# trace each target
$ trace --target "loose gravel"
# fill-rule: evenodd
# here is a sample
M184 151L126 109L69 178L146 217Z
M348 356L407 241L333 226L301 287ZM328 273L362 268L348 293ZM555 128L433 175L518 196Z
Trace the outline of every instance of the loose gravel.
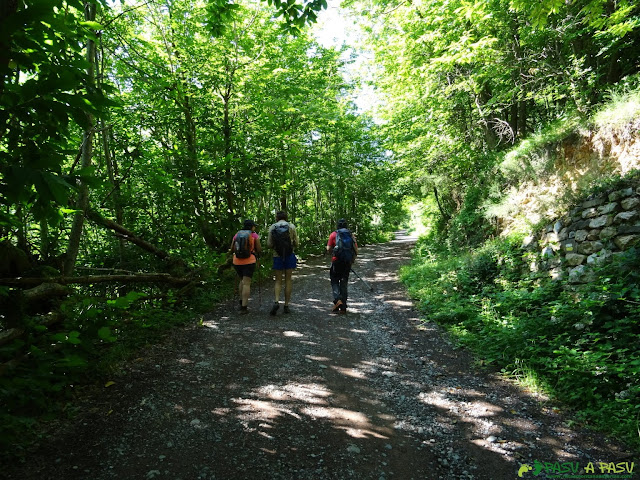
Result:
M111 385L80 404L81 414L54 433L25 462L4 468L5 479L101 480L120 479L297 479L375 479L516 479L521 465L535 462L613 462L634 460L625 447L600 435L568 427L564 414L544 397L534 395L491 372L479 368L469 353L455 347L437 325L421 319L397 277L398 268L409 260L414 239L399 233L393 243L363 248L354 268L373 289L351 275L349 311L346 315L331 314L327 258L311 257L302 262L294 277L294 296L290 314L269 315L272 299L271 282L254 286L248 314L240 315L234 301L219 305L194 326L176 331L169 341L141 353ZM547 478L543 472L534 478Z

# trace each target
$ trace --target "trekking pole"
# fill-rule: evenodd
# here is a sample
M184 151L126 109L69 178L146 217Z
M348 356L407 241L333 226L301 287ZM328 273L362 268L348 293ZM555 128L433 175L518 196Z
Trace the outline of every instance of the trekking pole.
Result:
M357 277L359 279L368 287L370 291L372 291L374 290L372 286L367 283L356 271L351 268L351 270L350 271L354 273Z
M239 296L239 285L237 281L237 276L234 271L234 275L232 276L233 286L233 302L235 305L236 301L236 297L237 293ZM232 272L233 270L233 265L232 258L233 260L233 255L229 249L229 253L231 253L231 262ZM229 263L229 260L227 260L227 263Z
M262 306L261 293L261 280L260 275L261 265L259 259L257 259L258 279L258 285L259 301L259 305Z

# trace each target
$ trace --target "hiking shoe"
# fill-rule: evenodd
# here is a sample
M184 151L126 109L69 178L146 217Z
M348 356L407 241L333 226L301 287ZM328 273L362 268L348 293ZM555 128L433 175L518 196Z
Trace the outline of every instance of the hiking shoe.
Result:
M343 304L341 300L338 300L334 302L334 305L332 309L332 313L337 313L340 308L342 305Z
M241 304L240 309L240 314L247 314L248 312L248 307L246 306L242 306Z
M283 309L283 313L286 314L290 313L290 310L288 305L285 305Z
M279 308L279 303L274 303L273 307L271 308L270 313L271 316L275 316ZM287 308L286 306L285 308Z

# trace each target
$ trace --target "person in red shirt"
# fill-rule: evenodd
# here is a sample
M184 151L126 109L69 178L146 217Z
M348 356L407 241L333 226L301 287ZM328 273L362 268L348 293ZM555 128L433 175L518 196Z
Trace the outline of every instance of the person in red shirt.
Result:
M332 313L346 313L348 292L348 282L351 266L358 252L357 242L353 234L347 227L347 223L345 219L340 219L337 223L337 230L331 233L326 248L327 252L332 253L332 262L330 272L330 276L333 298L333 302Z
M255 231L257 225L252 220L248 219L244 221L242 230L237 233L233 238L230 250L233 254L233 264L238 276L240 279L240 296L241 300L240 313L248 313L247 305L250 294L250 288L253 274L255 270L257 259L256 254L260 254L262 250L259 236ZM236 241L241 233L248 230L250 232L248 244L248 256L245 258L236 251Z

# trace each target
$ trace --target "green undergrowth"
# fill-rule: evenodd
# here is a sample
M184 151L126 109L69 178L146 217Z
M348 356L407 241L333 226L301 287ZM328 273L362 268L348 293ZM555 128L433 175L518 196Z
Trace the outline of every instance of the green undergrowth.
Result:
M613 263L600 267L593 283L576 288L542 278L531 277L519 246L521 238L492 240L473 252L453 253L444 251L434 239L421 239L416 246L414 262L401 271L401 277L408 287L410 294L418 301L425 319L443 325L460 345L467 347L482 361L519 380L531 389L541 391L562 402L575 412L575 420L623 439L635 449L640 448L638 433L640 414L640 346L638 342L640 331L640 251L633 249L618 257Z
M0 347L0 406L0 450L12 457L25 457L29 449L45 432L50 421L58 421L75 416L78 396L116 380L126 362L145 355L146 350L170 337L175 328L196 322L216 304L237 294L234 289L237 278L233 269L229 266L216 273L217 267L225 263L225 253L197 259L202 267L197 272L209 281L180 296L177 290L159 286L98 284L79 288L60 305L52 309L61 313L61 320L47 324L43 317L25 315L18 326L26 334ZM253 292L254 297L270 295L265 286L271 276L271 251L266 248L254 277ZM381 243L391 239L393 234L378 228L370 228L358 238L361 244ZM302 258L311 253L324 252L326 241L308 243L297 254ZM0 295L8 296L16 293L0 287Z
M233 278L230 271L222 277L229 280L217 280L199 285L187 295L178 296L175 290L138 285L127 289L95 286L79 289L60 306L63 320L48 326L43 325L42 318L28 317L23 327L27 334L0 348L0 359L5 369L0 377L0 446L5 455L20 457L26 455L31 445L44 435L50 421L73 417L76 412L75 400L87 390L116 381L124 362L144 356L147 349L167 338L176 327L193 322L223 298L231 297L233 289Z

